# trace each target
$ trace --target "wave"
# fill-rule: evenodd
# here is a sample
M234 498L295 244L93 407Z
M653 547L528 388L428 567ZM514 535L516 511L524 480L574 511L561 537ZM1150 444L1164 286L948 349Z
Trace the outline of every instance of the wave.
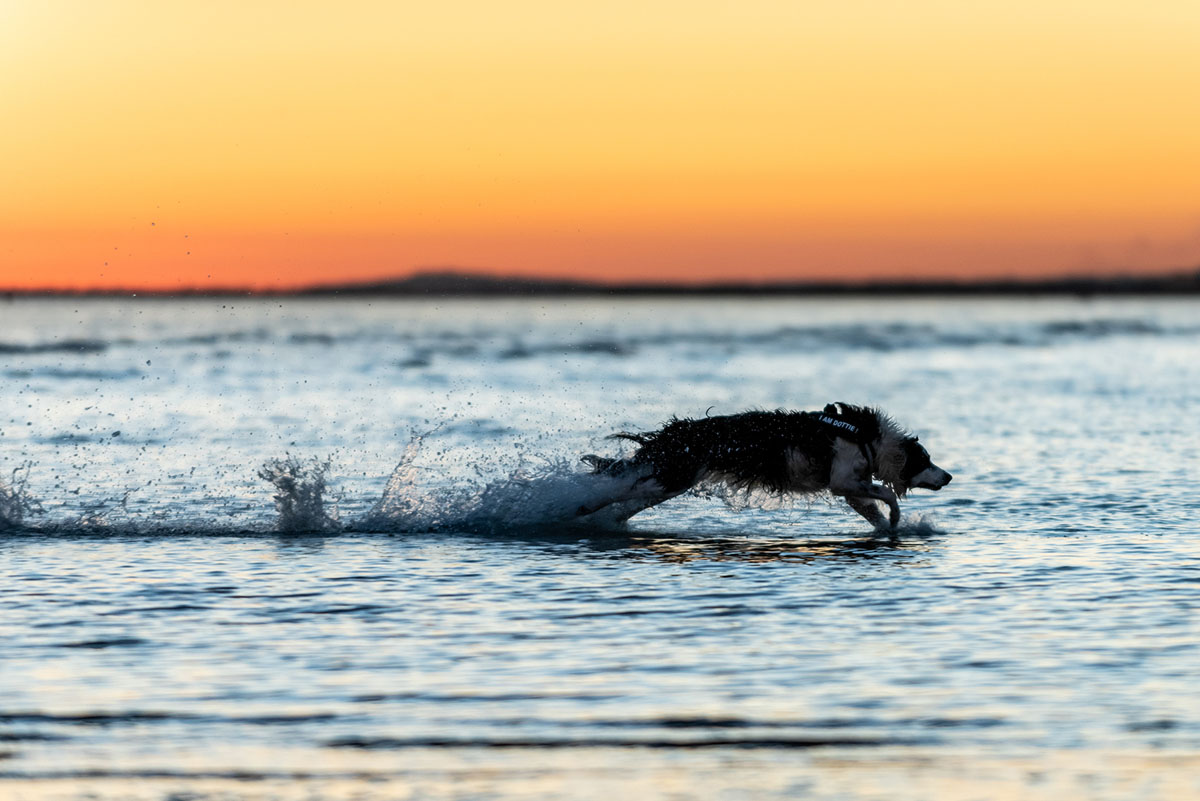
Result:
M35 378L45 378L65 380L75 379L90 381L106 381L140 377L144 373L135 369L110 370L96 369L72 369L56 367L43 367L32 369L10 369L4 372L5 377L22 379Z
M969 348L996 345L1016 347L1042 347L1064 342L1100 340L1116 337L1186 337L1200 334L1200 324L1159 322L1137 317L1102 317L1090 319L1054 319L1040 322L996 323L975 322L967 326L921 322L834 323L808 326L787 325L759 330L716 330L712 328L653 330L641 325L634 330L615 330L579 338L561 337L562 331L544 339L497 330L472 335L455 332L412 332L366 329L344 331L256 329L208 332L158 338L71 339L29 343L0 341L0 356L55 354L97 355L118 348L221 348L246 344L325 349L357 345L404 348L407 354L394 360L397 367L428 368L436 359L519 360L560 356L607 359L627 358L646 348L689 346L729 348L772 348L796 352L812 348L887 351L941 347ZM78 371L60 367L61 374L41 373L41 377L92 377ZM116 378L139 374L126 372L95 377Z
M632 355L637 349L640 343L634 338L624 340L612 339L587 339L571 343L554 343L526 344L522 342L514 342L510 347L498 353L498 358L510 360L532 358L548 355L597 355L621 357Z
M129 344L133 340L116 340L111 342L103 340L83 339L69 339L46 342L34 343L26 343L0 342L0 355L7 354L77 353L99 353L104 351L114 344Z
M514 719L501 711L480 721L487 728L473 735L416 734L406 737L351 732L335 736L316 734L315 747L366 750L399 750L413 748L714 748L804 748L838 746L872 746L939 742L947 729L974 733L1004 727L1012 722L1002 717L887 717L775 718L683 716L612 718L547 718L524 715ZM359 713L318 710L278 714L224 714L165 709L125 709L50 713L31 710L0 710L0 725L24 727L17 731L0 732L0 739L9 742L65 742L87 735L88 730L98 728L164 726L196 723L273 728L353 726L362 722ZM564 697L551 694L471 695L445 695L414 693L394 699L371 697L370 703L397 701L401 703L524 703ZM577 696L586 701L618 696Z
M800 749L842 747L873 747L935 744L934 738L784 736L766 737L710 737L682 738L621 737L557 738L513 738L491 737L469 738L437 738L423 737L407 738L350 736L332 739L324 743L325 747L365 750L385 750L449 748L526 749L628 748L639 749L695 749L718 748L753 749Z

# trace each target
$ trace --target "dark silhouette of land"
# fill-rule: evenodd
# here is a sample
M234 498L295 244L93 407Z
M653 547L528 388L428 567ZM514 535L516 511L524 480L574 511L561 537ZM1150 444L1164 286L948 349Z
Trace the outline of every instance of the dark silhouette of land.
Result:
M562 279L539 279L493 276L458 270L421 271L407 278L390 281L312 287L295 294L314 296L339 295L677 295L963 295L1022 294L1175 294L1200 292L1200 270L1167 275L1106 277L1102 278L1075 277L1032 280L936 281L918 280L856 282L844 281L739 282L735 281L680 285L666 282L610 284Z
M556 278L533 278L491 275L457 268L423 270L406 277L382 281L325 284L290 290L249 290L234 287L172 290L17 290L0 288L0 293L10 297L46 296L169 297L215 296L310 297L589 296L870 296L1155 295L1200 295L1200 269L1167 274L1033 279L944 280L842 281L711 282L698 284L652 283L605 283Z

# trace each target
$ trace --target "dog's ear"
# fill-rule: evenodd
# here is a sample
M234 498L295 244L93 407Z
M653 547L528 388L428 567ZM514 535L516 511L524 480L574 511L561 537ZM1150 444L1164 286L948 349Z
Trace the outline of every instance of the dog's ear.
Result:
M839 414L837 404L833 403L829 403L824 407L823 412L829 415L835 415Z

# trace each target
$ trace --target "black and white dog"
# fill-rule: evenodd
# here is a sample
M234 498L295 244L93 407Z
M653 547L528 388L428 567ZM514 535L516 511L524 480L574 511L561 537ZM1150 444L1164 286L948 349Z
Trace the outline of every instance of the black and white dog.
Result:
M639 449L628 459L611 459L593 455L582 456L593 472L618 480L620 489L608 500L577 510L581 517L607 507L620 521L704 483L724 483L736 489L761 490L777 494L813 494L826 491L845 498L850 507L879 529L886 523L875 501L882 501L890 508L887 522L893 529L901 520L898 499L914 488L939 490L953 479L951 474L932 463L928 453L918 440L877 409L838 403L827 405L822 412L756 411L697 419L673 419L657 431L611 435L638 443Z

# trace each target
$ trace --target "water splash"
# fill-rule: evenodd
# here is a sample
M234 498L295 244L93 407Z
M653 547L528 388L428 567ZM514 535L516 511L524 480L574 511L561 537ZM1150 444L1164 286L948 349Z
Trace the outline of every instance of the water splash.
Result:
M330 467L330 460L322 461L314 458L305 462L288 454L284 458L267 461L256 475L275 486L274 504L279 515L276 525L277 530L290 533L335 531L341 528L335 505L331 513L325 510L326 476Z
M415 435L408 444L400 460L390 476L380 499L361 521L362 526L368 528L382 527L386 528L406 529L423 516L422 504L416 490L418 472L415 462L425 435Z
M773 492L760 488L739 487L714 480L703 481L690 491L695 496L718 500L733 512L740 512L750 510L773 511L782 511L794 509L798 505L811 506L821 495L801 495Z
M404 533L452 531L498 534L538 531L624 531L629 518L647 507L647 502L637 494L638 475L614 475L592 472L571 460L517 452L516 466L491 454L475 454L448 447L428 454L422 447L430 433L413 436L388 480L380 498L365 515L347 524L344 530ZM700 484L688 494L718 500L735 513L747 510L782 511L824 503L841 509L844 505L828 494L796 496L735 488L717 482ZM878 534L924 536L939 532L922 518L904 520L898 529L883 528ZM281 503L295 503L299 492L287 485L276 499L281 516L280 529L309 530L315 527L284 522L292 515ZM294 460L271 474L294 478L297 464ZM320 480L330 464L321 464ZM323 483L314 489L318 496Z
M932 515L927 513L904 515L895 533L900 536L921 538L940 535L946 533L936 525Z
M750 489L727 485L718 481L701 483L690 492L695 496L717 500L736 513L751 510L774 512L787 511L799 508L812 509L819 504L844 513L858 525L862 519L848 509L843 499L826 491L813 494L797 494L775 493L760 489ZM921 513L911 514L902 508L902 518L895 528L889 526L885 520L889 509L881 502L875 502L883 517L880 523L871 534L876 537L929 537L944 533L934 523L930 515Z
M332 460L288 455L265 462L255 475L273 485L274 522L241 516L257 507L254 503L235 503L236 522L191 515L180 520L163 511L138 514L127 507L135 488L126 490L118 499L88 498L66 517L29 523L29 516L48 514L28 490L30 465L19 466L8 481L0 480L0 530L13 531L111 534L184 531L218 533L244 533L268 525L279 533L377 532L382 533L467 532L493 535L520 534L536 531L560 533L619 532L627 529L627 520L648 506L637 494L637 476L594 473L573 460L522 451L446 447L423 449L424 442L434 431L411 438L380 495L367 512L344 521L338 507L345 499L339 495L328 498ZM826 501L840 507L828 496L786 496L738 489L719 484L702 484L688 494L719 501L735 513L748 510L781 511ZM878 535L923 537L940 533L926 518L906 518L896 530L881 530ZM361 498L353 505L362 510L369 498Z
M475 468L476 480L445 480L437 467L418 465L423 436L414 436L389 479L381 499L354 528L406 532L456 530L496 533L505 531L571 527L613 529L623 527L624 520L622 504L608 504L628 491L629 480L593 474L564 459L538 458L533 465L526 456L517 467L501 471L501 477L487 480L488 468L477 464ZM584 509L601 508L593 514L580 514Z
M39 501L28 492L28 481L31 464L25 464L13 469L9 483L0 478L0 530L16 529L22 527L27 516L33 514L41 514L43 510Z

